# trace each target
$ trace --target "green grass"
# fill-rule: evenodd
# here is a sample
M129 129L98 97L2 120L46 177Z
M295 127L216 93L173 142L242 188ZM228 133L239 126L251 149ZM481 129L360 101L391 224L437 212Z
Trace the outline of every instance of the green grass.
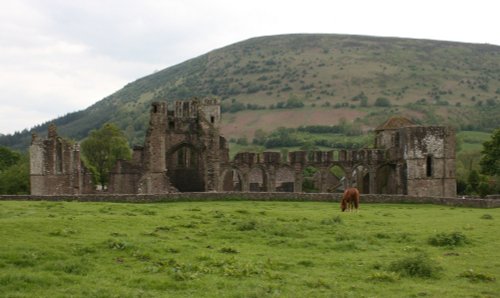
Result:
M336 297L498 297L500 272L499 229L500 209L487 210L441 206L404 204L398 205L374 204L363 205L359 213L340 213L337 203L299 202L185 202L149 204L89 203L65 202L9 202L0 202L0 296L5 297ZM433 246L428 239L456 235L466 240L457 245Z
M489 133L474 131L461 131L456 134L457 140L461 140L460 152L464 152L481 151L483 148L483 143L491 139L491 134Z

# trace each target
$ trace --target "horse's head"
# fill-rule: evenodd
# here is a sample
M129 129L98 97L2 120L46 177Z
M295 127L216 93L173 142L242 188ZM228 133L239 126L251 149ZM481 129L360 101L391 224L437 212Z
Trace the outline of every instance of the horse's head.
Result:
M340 206L342 212L344 212L347 208L347 204L345 200L342 200Z

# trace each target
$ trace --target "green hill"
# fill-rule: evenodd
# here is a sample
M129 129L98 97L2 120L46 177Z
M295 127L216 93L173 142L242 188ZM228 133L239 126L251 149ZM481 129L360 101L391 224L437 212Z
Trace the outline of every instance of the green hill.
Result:
M471 44L439 41L326 34L302 34L258 37L221 48L129 83L125 87L84 110L68 114L53 121L58 127L61 135L80 140L91 130L109 121L117 123L125 132L132 143L141 143L147 126L151 101L186 99L194 97L217 96L222 100L223 116L223 133L228 139L246 137L251 140L256 130L270 131L280 126L297 127L304 125L333 125L344 119L366 130L374 127L393 114L405 115L419 123L432 124L449 124L461 129L488 131L500 125L500 47L486 44ZM0 144L16 148L26 148L30 139L30 131L0 137ZM32 131L44 134L48 123L34 127Z

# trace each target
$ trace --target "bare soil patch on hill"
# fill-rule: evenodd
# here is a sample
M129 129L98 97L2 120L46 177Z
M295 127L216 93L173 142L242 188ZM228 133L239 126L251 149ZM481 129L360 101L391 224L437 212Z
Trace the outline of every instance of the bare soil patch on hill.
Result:
M223 117L223 122L221 132L227 138L236 138L245 136L250 139L254 137L254 133L258 128L267 131L271 131L279 127L294 128L303 125L337 125L341 119L351 120L359 117L363 117L366 113L362 111L351 109L314 108L306 111L304 109L290 110L247 111L238 113L231 117Z

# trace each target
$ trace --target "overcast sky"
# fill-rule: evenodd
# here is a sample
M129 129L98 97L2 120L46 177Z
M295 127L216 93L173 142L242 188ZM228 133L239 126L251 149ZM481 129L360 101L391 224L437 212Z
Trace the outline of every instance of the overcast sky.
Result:
M362 0L286 1L260 0L243 1L231 0L140 0L136 1L92 0L0 0L0 134L14 133L74 111L83 109L123 87L126 83L218 48L253 37L289 33L329 33L420 38L500 45L500 0L453 1L429 0L412 1Z

